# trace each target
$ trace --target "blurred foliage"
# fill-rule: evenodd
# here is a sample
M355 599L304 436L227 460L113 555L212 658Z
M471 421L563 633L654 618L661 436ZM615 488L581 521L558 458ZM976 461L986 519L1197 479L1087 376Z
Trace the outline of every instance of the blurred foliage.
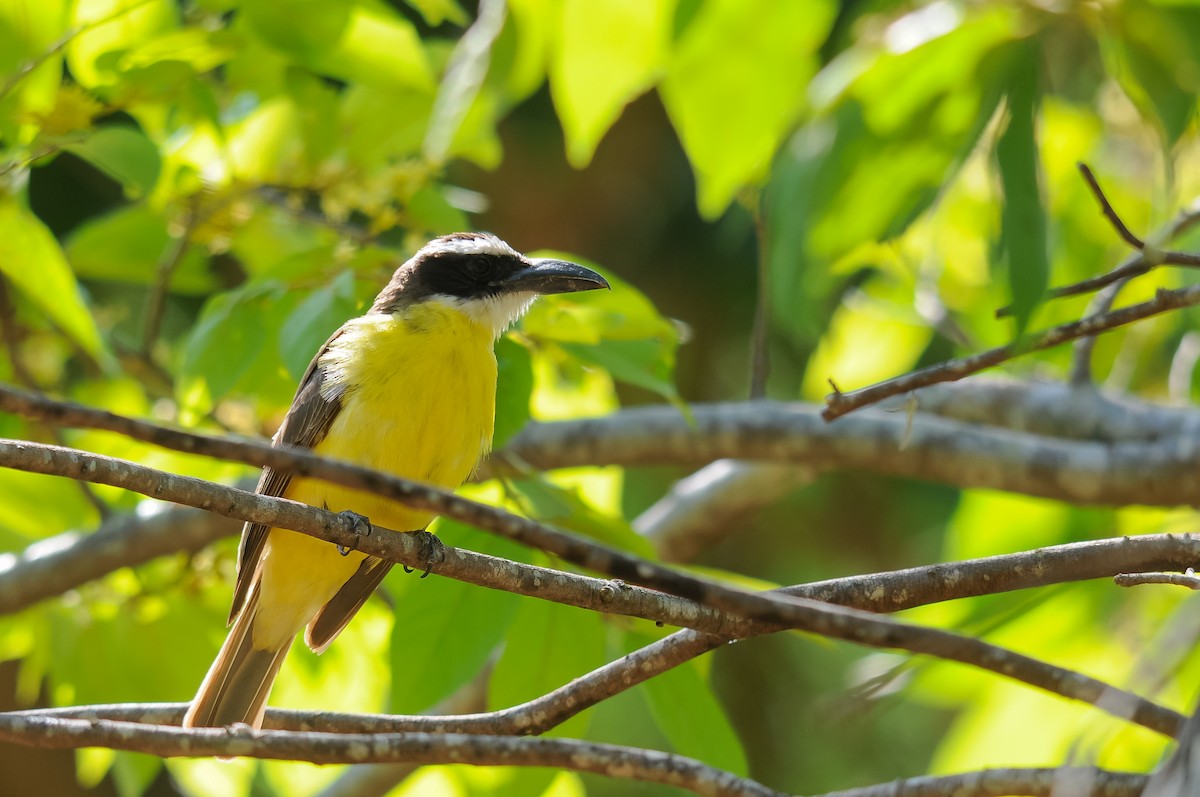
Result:
M846 389L1081 315L1087 298L1041 303L1043 290L1107 270L1126 254L1074 171L1075 161L1090 162L1123 218L1142 235L1162 227L1200 191L1195 114L1200 81L1200 3L1121 0L1103 3L700 0L482 0L0 0L0 275L5 336L0 378L112 410L212 430L271 435L311 354L344 319L361 311L398 263L431 236L464 228L490 228L520 247L549 247L606 265L613 292L543 299L499 346L498 444L530 420L602 414L634 402L736 399L745 395L759 225L768 254L773 397L819 399L831 377ZM1164 742L1088 709L966 669L783 635L730 646L585 713L554 732L674 750L788 790L809 793L931 772L1083 760L1121 767L1150 767ZM395 610L374 600L321 660L297 645L274 692L276 704L349 710L424 711L491 666L489 705L499 708L538 695L666 633L640 622L591 614L396 571L383 588ZM1187 528L1190 514L1135 508L1104 510L850 474L831 474L766 511L697 562L715 573L782 584L1110 535ZM223 637L234 552L229 541L186 561L175 557L123 571L0 621L0 657L12 703L188 699ZM913 619L971 632L1186 707L1200 660L1166 640L1191 605L1170 592L1078 585L914 610ZM629 522L682 472L592 467L464 489L642 555L654 555ZM92 750L75 755L78 782L124 795L313 794L340 770L279 763L170 761ZM1097 346L1096 373L1109 389L1189 399L1195 381L1166 379L1195 311L1107 335ZM64 531L96 528L99 513L75 483L3 470L0 477L0 550L15 551ZM433 766L394 790L393 795L657 795L669 790L565 774ZM230 482L248 469L159 450L105 433L67 432L67 443L189 475ZM561 565L472 529L440 523L448 542L523 561ZM1065 348L1014 362L1012 374L1061 376L1069 362ZM1125 292L1131 301L1192 278L1169 270L1142 279ZM49 441L48 428L0 416L3 435ZM0 748L0 792L10 783L28 751ZM104 488L95 492L113 512L133 512L137 497ZM992 311L1009 303L1017 317L998 321Z

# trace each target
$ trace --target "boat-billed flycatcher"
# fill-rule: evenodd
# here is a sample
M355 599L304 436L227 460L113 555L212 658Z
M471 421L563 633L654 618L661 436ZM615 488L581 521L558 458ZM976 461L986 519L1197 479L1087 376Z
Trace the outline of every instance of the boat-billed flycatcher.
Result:
M273 440L274 444L308 448L323 455L450 489L458 487L491 447L497 373L493 345L498 336L527 309L537 295L607 288L607 281L591 270L564 261L526 258L491 234L459 233L435 239L398 268L367 313L344 324L321 348L304 374L292 404ZM343 557L332 543L287 530L249 523L243 528L229 634L184 718L184 726L226 726L241 722L260 728L271 685L296 634L306 626L305 642L317 653L324 650L371 595L392 564L354 551ZM336 511L351 510L386 528L403 531L424 530L433 515L368 493L266 468L256 491Z

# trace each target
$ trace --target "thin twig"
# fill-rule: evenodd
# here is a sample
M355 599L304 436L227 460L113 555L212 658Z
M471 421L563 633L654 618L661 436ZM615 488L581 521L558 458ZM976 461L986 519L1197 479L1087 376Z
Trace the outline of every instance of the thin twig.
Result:
M202 220L197 197L191 197L184 215L182 229L163 252L155 267L155 279L149 295L142 337L141 353L152 362L151 351L160 331L164 315L171 279L183 260L190 247L196 229Z
M1050 290L1047 294L1048 300L1095 292L1116 283L1146 274L1159 265L1177 265L1187 267L1200 267L1200 255L1179 251L1158 249L1132 233L1111 204L1089 167L1080 162L1078 168L1105 216L1121 239L1136 252L1108 273ZM1170 241L1200 220L1200 211L1193 202L1155 240ZM996 310L996 317L1003 317L1011 314L1011 305Z
M926 776L894 781L889 783L825 793L818 797L947 797L1002 797L1006 795L1027 795L1031 797L1050 797L1054 795L1087 795L1091 797L1139 797L1150 776L1140 773L1112 771L1087 767L1059 767L1055 768L1023 768L993 769L954 775Z
M1200 577L1189 567L1186 571L1182 572L1121 573L1114 576L1113 580L1116 585L1122 587L1130 587L1148 585L1169 585L1180 586L1195 590L1200 590Z
M1077 167L1099 205L1103 214L1114 228L1122 239L1132 248L1140 251L1145 249L1146 243L1130 231L1110 203L1090 168L1084 162L1078 162Z
M1030 336L1025 340L921 369L850 392L836 392L828 394L822 416L830 422L852 411L890 397L935 384L954 381L1029 353L1054 347L1068 341L1099 334L1166 312L1200 304L1200 285L1176 290L1160 289L1152 300L1050 328Z
M770 251L770 238L761 203L766 199L760 199L759 206L754 209L753 216L758 250L757 277L757 293L751 338L751 382L749 399L760 399L765 397L770 368L769 335L771 307L770 299L771 295L769 263Z

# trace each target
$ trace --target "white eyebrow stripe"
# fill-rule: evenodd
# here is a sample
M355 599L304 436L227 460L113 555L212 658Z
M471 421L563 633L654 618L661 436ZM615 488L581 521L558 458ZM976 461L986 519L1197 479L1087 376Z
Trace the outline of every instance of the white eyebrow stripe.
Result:
M436 239L425 246L421 252L425 254L437 254L444 253L451 254L470 255L474 254L487 255L520 257L519 253L498 237L488 234L478 234L468 237L460 237Z

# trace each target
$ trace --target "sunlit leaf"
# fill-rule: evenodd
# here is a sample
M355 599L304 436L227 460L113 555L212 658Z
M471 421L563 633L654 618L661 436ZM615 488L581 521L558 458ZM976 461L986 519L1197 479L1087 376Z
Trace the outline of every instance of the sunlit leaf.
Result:
M1001 99L1016 49L1012 44L1020 29L1018 18L1011 7L987 7L966 19L959 19L952 5L937 6L952 24L922 28L923 36L897 52L882 51L868 40L856 46L862 51L842 56L844 63L827 67L813 86L826 115L806 125L794 136L777 161L766 201L771 236L769 269L773 288L773 315L793 340L809 345L821 334L830 308L815 299L830 292L828 265L868 242L886 240L902 234L932 203L973 149Z
M815 53L825 37L837 9L829 2L780 3L769 0L715 0L702 5L681 35L660 88L662 100L697 176L698 205L703 216L715 219L745 185L764 183L771 160L805 105L805 86L817 68Z
M68 29L72 4L63 0L10 0L0 3L0 88L0 139L10 143L27 143L38 131L38 125L30 124L30 115L49 113L54 106L61 82L63 55L53 52L54 44ZM18 71L36 59L42 59L40 65L18 78Z
M578 169L588 164L601 138L616 120L627 103L650 87L666 66L674 8L674 1L621 0L617 2L597 3L586 0L566 0L562 6L560 29L556 37L549 72L551 93L566 135L568 160Z
M89 354L107 366L112 361L89 309L84 301L62 250L52 234L39 219L22 206L16 197L0 195L0 272L33 304Z
M469 17L456 0L405 0L408 4L420 12L423 18L428 25L436 27L444 22L448 22L458 25L464 25L469 21Z
M413 26L393 9L375 0L285 0L252 0L241 5L242 11L260 36L301 65L334 77L383 86L416 88L433 91L434 80L423 46ZM295 25L296 19L305 19L305 25Z
M84 29L66 45L67 61L74 79L87 88L114 83L118 78L116 55L136 48L145 42L177 27L178 6L169 0L85 0L76 4L72 22Z

